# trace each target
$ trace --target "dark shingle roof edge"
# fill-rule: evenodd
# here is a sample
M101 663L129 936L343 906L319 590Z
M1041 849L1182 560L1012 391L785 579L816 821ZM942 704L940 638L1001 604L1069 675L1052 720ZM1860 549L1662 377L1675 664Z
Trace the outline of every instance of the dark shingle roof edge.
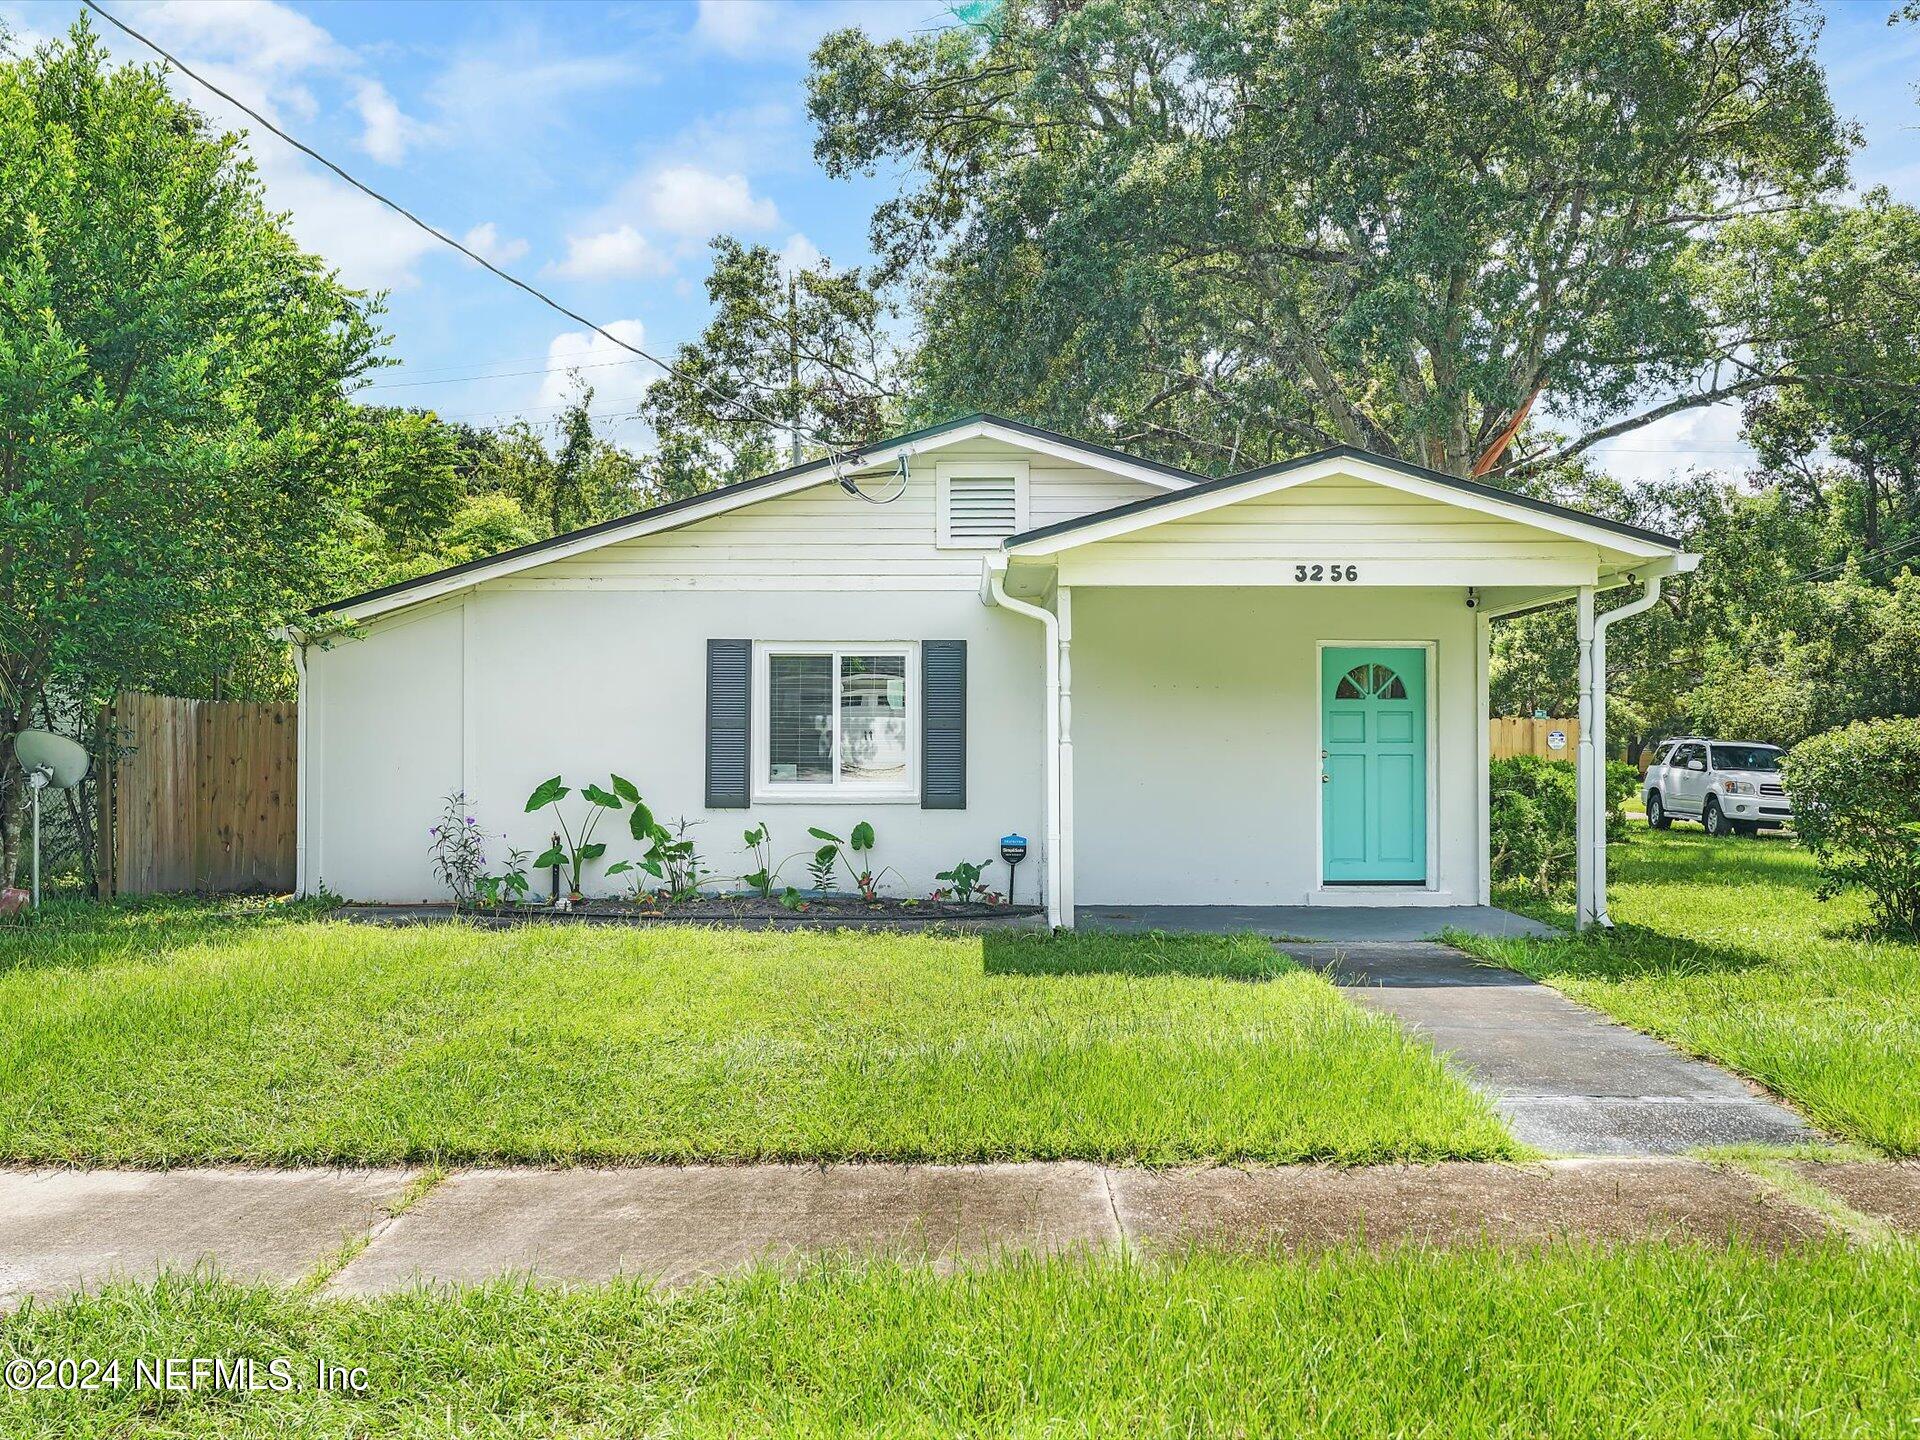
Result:
M1680 550L1683 541L1631 524L1479 482L1457 477L1355 447L1341 445L1264 467L1206 481L1185 489L1130 502L1010 536L1001 543L1008 551L1036 540L1054 537L1118 518L1149 511L1179 501L1224 491L1329 459L1356 459L1470 494L1506 502L1560 518L1573 520L1649 543Z
M822 458L590 525L501 552L317 605L306 613L317 615L365 604L567 544L713 501L717 498L743 494L812 472L830 471L834 459ZM1061 443L1088 454L1119 461L1195 483L1177 493L1184 494L1212 481L1203 475L986 412L977 412L871 443L841 458L856 461L866 453L924 441L976 423L990 424L1020 434Z

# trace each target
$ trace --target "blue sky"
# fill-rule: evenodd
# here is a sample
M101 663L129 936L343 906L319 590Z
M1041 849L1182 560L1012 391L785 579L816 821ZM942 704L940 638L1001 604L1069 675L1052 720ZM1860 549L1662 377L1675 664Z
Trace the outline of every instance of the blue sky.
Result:
M111 10L368 182L620 334L665 354L703 325L707 239L721 231L845 265L866 260L866 218L890 179L832 181L814 165L805 107L806 54L825 32L851 24L888 36L950 22L943 0L713 0L650 4L276 3L272 0L105 1ZM653 373L364 199L268 134L253 143L273 203L290 212L296 233L358 285L387 291L394 367L379 374L367 398L424 405L479 423L552 419L574 366L595 385L605 431L638 441L638 428L623 420ZM1840 108L1866 127L1855 179L1920 203L1920 25L1889 30L1884 0L1829 4L1822 51ZM1738 413L1726 408L1682 415L1622 438L1603 453L1610 468L1631 479L1690 465L1738 467ZM66 0L0 0L0 15L20 43L65 30L79 8ZM180 89L217 117L246 123L220 101L182 78ZM130 58L138 47L110 31L113 52Z

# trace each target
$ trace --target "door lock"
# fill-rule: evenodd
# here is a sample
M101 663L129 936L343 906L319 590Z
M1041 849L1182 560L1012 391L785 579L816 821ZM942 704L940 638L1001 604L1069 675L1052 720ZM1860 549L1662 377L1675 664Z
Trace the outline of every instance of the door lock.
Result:
M1324 772L1320 777L1321 783L1325 784L1330 783L1330 775Z

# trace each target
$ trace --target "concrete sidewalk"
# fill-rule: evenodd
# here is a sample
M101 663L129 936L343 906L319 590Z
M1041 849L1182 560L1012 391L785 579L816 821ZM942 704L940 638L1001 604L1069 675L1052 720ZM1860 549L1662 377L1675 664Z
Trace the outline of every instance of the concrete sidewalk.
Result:
M1736 1076L1600 1014L1516 972L1478 962L1452 947L1435 943L1308 945L1282 943L1277 947L1296 962L1325 972L1356 1004L1388 1014L1422 1037L1489 1095L1517 1139L1546 1153L1594 1156L1673 1155L1717 1144L1795 1145L1823 1139L1791 1111Z
M877 1255L949 1264L1007 1254L1128 1247L1149 1255L1192 1244L1305 1252L1344 1243L1527 1244L1566 1239L1617 1241L1667 1237L1721 1244L1736 1236L1773 1250L1833 1234L1823 1216L1749 1176L1686 1159L1560 1161L1528 1166L1453 1163L1430 1166L1211 1168L1153 1171L1070 1162L990 1165L780 1165L462 1171L445 1178L394 1219L389 1212L417 1193L415 1171L387 1170L0 1171L0 1305L206 1264L231 1277L289 1283L324 1280L328 1296L374 1295L425 1283L459 1284L512 1274L552 1283L592 1282L627 1273L679 1285L756 1263L791 1264L809 1255ZM1920 1226L1920 1165L1843 1166L1845 1187L1898 1227ZM1818 1185L1821 1167L1800 1167Z

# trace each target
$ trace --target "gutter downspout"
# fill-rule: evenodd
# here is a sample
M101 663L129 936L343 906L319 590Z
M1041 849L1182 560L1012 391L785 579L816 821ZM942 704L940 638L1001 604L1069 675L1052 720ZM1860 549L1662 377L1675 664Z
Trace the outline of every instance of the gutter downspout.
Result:
M1608 630L1618 621L1646 612L1659 600L1666 576L1689 573L1698 567L1699 555L1682 554L1659 561L1637 573L1646 588L1641 597L1599 615L1594 622L1591 666L1593 693L1592 739L1596 761L1594 796L1587 843L1590 847L1592 871L1592 912L1590 923L1608 930L1613 929L1607 898L1606 776L1606 651Z
M1005 562L996 567L991 557L983 565L983 588L994 604L1039 622L1044 630L1045 666L1045 742L1046 906L1049 927L1063 927L1060 878L1062 820L1060 794L1059 713L1060 690L1058 620L1051 611L1009 596L1004 588Z

